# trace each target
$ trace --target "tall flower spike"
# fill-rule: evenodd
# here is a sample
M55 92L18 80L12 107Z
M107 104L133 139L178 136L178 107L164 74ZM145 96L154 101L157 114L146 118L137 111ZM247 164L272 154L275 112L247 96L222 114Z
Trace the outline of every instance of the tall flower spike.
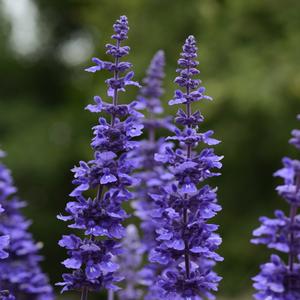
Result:
M143 235L142 240L142 250L145 256L155 246L155 232L157 225L153 220L151 213L155 204L149 194L158 192L160 186L171 180L172 176L163 166L161 162L156 162L153 155L157 152L162 152L166 146L163 138L159 138L158 134L161 129L173 130L174 126L170 122L170 118L160 118L159 116L163 111L160 99L164 91L162 87L162 83L165 76L164 72L165 60L164 52L160 49L154 56L146 72L146 76L143 80L144 86L142 87L138 96L138 107L146 112L143 121L147 138L139 142L139 147L133 150L130 155L135 162L135 170L134 177L139 181L135 189L135 200L132 205L135 210L135 214L141 221L141 227ZM153 288L153 283L157 275L158 269L156 265L152 264L148 264L139 274L142 284L148 285L148 294L143 298L148 300L157 298Z
M64 281L57 284L63 286L63 291L74 290L81 291L81 300L87 300L89 291L98 291L103 289L114 290L119 288L114 284L122 279L114 273L119 268L114 258L122 251L118 240L123 239L125 232L121 222L128 216L122 208L122 203L133 197L127 188L134 184L134 179L130 176L133 166L127 155L137 144L131 139L141 134L142 126L139 119L142 115L135 110L136 102L128 104L119 104L119 93L125 91L126 86L130 85L139 86L137 82L132 80L134 72L125 72L132 67L130 63L121 61L123 57L129 53L129 47L120 45L126 39L129 27L126 16L121 16L114 25L114 33L112 37L117 44L106 44L106 53L114 57L114 62L104 61L97 58L91 59L96 65L86 69L89 73L104 70L110 71L114 75L106 81L108 87L107 96L112 98L112 104L105 102L98 96L94 97L95 104L88 105L86 109L94 113L106 112L110 117L110 122L103 117L99 117L99 124L93 127L94 136L91 143L95 158L87 162L81 161L79 166L73 168L74 176L73 184L76 186L70 195L75 200L69 202L66 207L67 216L59 216L60 220L73 222L69 227L81 230L85 237L81 238L73 234L66 235L59 241L59 245L67 249L69 258L62 262L66 268L71 269L71 273L63 274ZM86 194L91 195L94 190L95 198L89 198Z
M0 259L4 259L8 257L8 253L6 249L8 248L9 244L9 236L7 235L3 235L1 236L0 237ZM0 215L4 210L0 205Z
M162 87L162 82L165 76L164 72L165 62L165 56L163 51L159 50L154 56L146 72L146 76L143 80L143 86L140 91L140 95L138 97L139 103L143 105L142 108L146 109L149 113L149 117L158 114L162 114L163 110L160 99L164 91Z
M165 128L171 128L169 118L161 119L157 116L162 113L163 109L161 105L160 98L163 94L162 81L165 75L164 70L165 60L164 53L161 49L154 56L147 71L147 75L143 81L144 85L141 89L138 98L139 109L143 109L147 112L146 116L143 120L144 127L148 138L139 142L139 146L131 152L131 156L135 158L135 169L139 171L134 174L139 183L136 187L135 200L132 205L136 209L135 213L141 220L141 227L143 231L143 246L147 252L152 248L155 238L155 232L156 226L151 216L151 211L153 208L154 202L148 194L155 191L169 178L169 175L163 167L161 163L154 160L154 154L162 150L164 146L164 139L157 137L157 130Z
M8 248L9 244L9 235L3 235L1 236L0 237L0 259L4 259L8 257L9 256L7 251L6 249ZM5 183L0 186L0 190L3 194L8 192L5 192L5 189L7 189L7 187L5 184ZM0 217L1 219L1 214L5 211L0 202ZM0 148L0 158L2 158L6 155L5 154Z
M0 236L0 260L7 258L9 256L7 250L7 249L9 246L9 236L7 235L4 235ZM15 297L11 295L9 291L7 290L0 290L0 300L15 300ZM0 217L1 219L1 215L4 211L0 203ZM2 153L0 149L0 158Z
M20 210L27 204L15 197L16 189L13 184L13 180L10 172L5 165L0 163L0 204L2 213L0 215L0 245L3 241L4 234L5 252L0 251L0 258L6 258L0 261L0 291L0 299L12 300L14 297L10 293L14 295L19 299L30 300L50 300L54 299L51 286L49 285L48 278L41 271L39 264L42 258L38 253L41 247L41 243L35 243L31 235L28 231L31 222L25 219ZM3 156L3 152L0 151L0 156Z
M290 208L289 216L286 216L284 212L280 210L275 210L275 218L260 217L261 226L253 232L254 237L251 241L255 244L265 244L267 247L287 254L288 258L286 262L277 255L272 255L270 262L261 265L261 270L259 274L253 278L254 282L254 287L258 292L253 296L258 300L266 299L287 300L295 300L300 299L300 264L299 260L300 256L300 217L298 214L300 203L300 161L285 157L282 161L284 167L273 174L284 179L283 185L279 185L276 189L279 195L289 204ZM290 143L300 150L300 130L293 130ZM300 121L300 114L298 118Z
M120 267L119 273L124 277L125 288L117 292L119 299L126 300L134 300L141 299L142 293L142 289L138 288L139 284L139 278L138 274L137 274L142 262L142 245L141 245L138 231L135 225L131 224L126 227L126 235L123 240L122 244L124 248L124 252L120 256L118 260Z
M215 232L219 226L206 223L222 208L217 204L216 189L206 185L201 185L203 181L211 177L221 175L213 169L220 169L222 157L215 155L213 149L209 147L203 149L200 153L195 152L198 144L214 145L220 142L212 138L213 131L198 133L198 124L204 120L199 110L192 112L192 104L205 99L212 100L204 94L205 90L200 84L200 80L193 77L199 73L197 67L197 48L194 36L189 36L186 40L179 61L178 77L174 81L183 89L175 91L174 99L169 101L169 105L180 104L185 104L185 111L179 108L175 121L181 128L175 130L176 135L166 139L182 146L174 150L166 146L166 151L155 155L156 160L165 164L175 178L174 182L166 185L161 188L159 193L151 194L152 199L156 202L156 209L151 213L158 225L156 241L156 246L149 254L150 261L161 264L164 269L156 282L157 289L161 291L161 299L184 299L197 300L206 298L213 299L212 291L216 291L221 278L214 273L212 269L216 261L223 260L215 251L221 243L221 238Z

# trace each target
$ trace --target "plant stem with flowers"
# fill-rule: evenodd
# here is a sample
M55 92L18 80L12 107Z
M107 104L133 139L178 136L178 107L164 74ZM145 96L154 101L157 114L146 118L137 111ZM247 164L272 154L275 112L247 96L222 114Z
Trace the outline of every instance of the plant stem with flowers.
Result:
M160 187L164 185L173 178L166 168L159 162L155 161L154 156L155 152L163 152L167 144L164 138L159 136L160 130L174 130L170 117L159 117L163 112L163 108L161 104L161 98L164 91L162 86L164 77L165 57L163 50L160 50L155 53L147 70L145 78L143 80L143 85L137 97L138 104L138 108L146 113L142 121L144 126L144 131L146 138L139 142L139 146L131 152L131 156L135 163L135 171L134 176L138 181L134 191L135 200L133 201L132 205L135 210L135 215L139 218L141 222L140 226L142 233L141 245L140 249L136 249L136 256L148 255L150 251L155 245L155 232L157 228L157 224L153 219L151 213L155 205L149 194L158 192ZM159 271L156 264L147 263L136 275L134 280L136 287L138 282L147 286L147 292L143 299L148 300L157 299L156 291L154 283ZM133 292L131 287L126 295L122 293L122 299L133 299ZM130 274L131 269L126 268ZM138 266L131 266L136 269ZM138 294L139 289L135 290Z
M184 104L186 111L179 109L175 121L183 129L175 129L175 135L166 139L179 143L179 147L175 150L170 147L166 147L166 151L155 155L156 160L165 164L175 179L165 186L161 188L159 193L150 194L156 205L152 213L157 223L156 238L156 246L150 253L149 257L151 262L158 263L163 266L163 271L156 281L156 285L163 299L182 299L199 300L206 297L211 299L215 297L210 293L217 290L218 283L221 279L213 270L216 261L223 261L221 257L215 252L222 240L216 232L218 226L206 222L222 209L217 202L216 189L206 185L200 187L201 183L208 178L221 175L213 169L220 169L222 165L220 161L222 157L215 154L213 148L205 148L198 154L195 148L201 143L211 146L219 143L219 141L211 137L213 133L211 130L204 133L198 133L198 125L204 119L199 110L192 112L192 103L212 98L205 95L205 89L199 86L201 82L199 79L193 79L195 75L199 74L197 56L196 42L194 36L189 36L186 40L178 63L179 67L177 71L180 75L174 80L184 91L176 89L174 99L169 101L169 105Z
M259 274L253 278L254 282L254 287L257 291L254 295L255 299L260 300L266 299L287 300L295 300L300 299L300 264L299 260L300 250L300 216L297 214L300 206L300 160L293 160L285 156L282 161L284 166L273 175L283 178L284 184L277 187L276 189L279 195L289 204L290 208L289 216L286 216L284 212L280 210L275 210L275 218L260 217L261 226L253 232L254 237L251 241L255 244L264 244L269 248L274 249L280 252L286 253L288 257L286 262L277 255L271 255L271 261L260 266L261 270ZM300 130L292 130L292 137L289 142L300 150ZM300 114L298 118L300 121Z
M69 227L83 230L85 237L81 238L73 234L64 236L59 242L60 246L66 248L70 257L63 262L66 268L73 270L71 273L63 274L64 281L57 284L63 286L63 291L74 290L81 291L81 300L87 300L89 291L97 292L103 289L114 290L120 289L114 284L123 279L115 273L119 267L114 258L121 253L121 246L118 240L124 237L125 231L121 221L128 217L121 204L133 197L127 188L134 184L135 179L130 176L133 166L127 154L137 145L132 139L142 133L142 125L139 119L142 115L135 110L136 101L127 105L118 103L119 93L125 91L126 86L133 85L139 87L138 83L131 79L134 75L133 71L126 73L123 77L119 76L133 66L129 63L120 60L129 53L129 47L120 45L126 39L129 28L126 16L121 16L114 25L114 33L111 38L116 40L116 44L106 44L106 53L114 57L114 62L104 61L97 58L92 58L95 65L85 70L92 73L103 70L113 73L113 77L106 80L108 87L107 96L112 98L112 104L105 102L98 96L93 97L95 104L88 105L86 109L94 113L103 112L111 116L109 122L103 117L99 117L99 124L93 127L94 138L92 140L91 145L94 151L94 159L87 162L81 161L79 166L73 169L74 175L73 183L77 186L70 195L76 199L68 203L66 207L67 216L58 216L62 221L73 221ZM91 190L97 190L96 197L93 199L84 195Z
M43 244L34 241L32 236L28 229L32 222L28 220L23 216L21 209L26 206L26 202L20 200L16 195L17 189L14 185L10 170L1 162L0 165L0 271L0 299L7 300L19 299L30 300L53 300L54 298L52 287L50 285L47 277L42 271L40 267L40 262L42 258L39 252ZM0 158L4 157L4 152L0 150Z

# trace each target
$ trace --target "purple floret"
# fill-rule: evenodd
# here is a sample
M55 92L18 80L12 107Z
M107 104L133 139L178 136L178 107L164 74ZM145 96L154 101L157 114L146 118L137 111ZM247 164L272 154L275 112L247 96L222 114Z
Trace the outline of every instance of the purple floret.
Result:
M257 291L254 295L255 299L260 300L272 299L281 300L295 300L300 299L300 264L296 262L293 266L293 270L290 270L286 263L280 259L280 257L276 255L272 255L270 261L270 262L261 265L261 272L257 276L253 277L254 287Z
M289 141L289 143L293 145L298 149L300 150L300 130L298 129L294 129L293 131L292 129L291 135L292 133L292 137ZM297 119L300 120L300 113L298 116L297 114Z
M2 290L4 291L0 291L0 300L16 300L16 298L7 290Z
M7 249L9 245L9 241L10 239L8 235L4 235L0 236L0 259L4 259L8 257L9 256L7 250ZM0 218L1 216L1 215L4 211L0 203Z
M82 236L66 235L59 241L59 245L67 249L69 258L62 262L66 268L71 272L63 275L63 281L57 284L63 287L62 291L75 290L81 291L82 299L86 299L88 291L99 291L106 289L114 291L120 289L115 285L122 279L117 272L119 266L116 262L116 258L121 252L120 240L124 237L125 231L122 222L128 217L122 206L122 202L130 200L133 196L128 189L136 183L136 179L130 175L134 166L127 154L138 145L133 139L142 133L143 125L140 120L143 115L136 110L137 102L132 102L128 104L119 104L119 93L124 92L126 87L131 85L139 87L138 83L132 80L134 75L132 71L127 71L132 67L130 63L120 60L129 53L129 47L121 45L127 38L129 28L126 16L121 16L114 25L114 33L112 37L116 44L106 44L106 53L114 58L113 62L101 60L97 58L92 59L95 65L85 70L93 73L104 69L112 73L112 77L106 80L107 87L107 99L112 98L112 104L98 96L94 96L94 103L87 106L86 109L93 113L105 113L109 118L100 117L98 124L93 127L93 136L91 144L94 154L93 159L87 162L80 161L79 166L75 166L72 170L74 177L73 183L76 187L69 195L75 199L67 203L65 210L67 214L57 216L61 220L70 222L69 228L81 230Z
M165 270L159 280L159 285L163 288L164 292L163 294L166 294L163 299L171 300L176 299L191 299L195 300L210 299L215 299L215 298L211 291L217 291L218 287L218 284L221 279L216 273L212 271L212 265L206 263L204 260L200 265L192 264L191 266L189 279L186 278L186 272L185 267L183 263L177 268Z

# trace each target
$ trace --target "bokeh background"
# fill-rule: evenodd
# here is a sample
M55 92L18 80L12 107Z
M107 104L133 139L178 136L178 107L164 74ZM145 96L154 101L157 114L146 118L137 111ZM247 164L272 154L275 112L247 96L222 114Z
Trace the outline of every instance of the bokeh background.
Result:
M104 75L91 75L82 70L89 65L91 56L104 57L104 46L112 32L111 25L122 13L128 16L131 28L128 42L132 50L128 59L134 64L137 79L141 80L152 55L159 49L165 49L167 59L164 104L168 115L175 112L166 106L176 87L173 83L178 55L182 44L187 35L194 34L199 42L201 77L209 95L216 100L211 103L200 103L199 107L206 116L205 129L212 128L223 142L217 149L218 154L225 154L223 176L217 179L219 187L219 199L224 209L214 221L220 223L220 231L224 241L220 251L226 260L218 266L218 271L224 278L220 287L219 298L246 299L252 292L251 277L257 273L259 264L267 260L270 252L263 247L254 246L249 243L252 231L258 224L259 215L271 215L274 208L288 208L273 190L278 182L271 174L281 166L281 157L285 155L299 156L287 143L291 129L297 126L295 115L300 112L300 2L296 0L251 0L56 0L0 0L0 145L10 154L4 161L12 169L20 195L30 203L24 213L34 221L31 228L36 238L44 243L43 255L47 258L42 265L53 283L59 281L63 269L60 263L67 254L56 245L60 235L69 232L64 223L56 220L56 214L62 212L72 188L70 168L81 159L91 158L89 143L91 136L91 128L97 117L83 110L94 94L105 95ZM132 89L124 98L124 102L134 99L136 90Z

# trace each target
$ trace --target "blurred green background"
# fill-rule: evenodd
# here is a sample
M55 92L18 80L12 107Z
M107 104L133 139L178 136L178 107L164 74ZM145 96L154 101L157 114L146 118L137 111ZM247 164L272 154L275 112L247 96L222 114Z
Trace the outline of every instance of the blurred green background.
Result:
M112 32L111 25L122 13L128 16L131 28L128 43L132 50L128 60L134 63L137 80L141 80L152 55L159 49L165 49L167 60L164 103L167 113L175 113L166 104L173 94L176 63L181 46L187 35L194 34L199 42L201 77L209 95L216 100L211 103L200 103L199 107L206 116L205 129L212 128L223 142L217 149L218 154L225 154L223 174L216 182L219 186L219 199L224 208L215 221L219 223L223 241L220 251L226 260L218 266L218 271L224 278L220 287L219 298L244 299L242 295L251 294L251 277L257 273L259 264L267 260L270 252L262 247L249 244L252 230L259 224L257 220L260 215L271 215L275 208L287 208L274 191L277 180L272 177L272 173L281 166L281 157L285 155L299 156L287 143L291 129L297 126L295 115L300 112L300 2L296 0L251 0L80 0L0 0L0 83L0 145L10 155L4 160L12 170L21 195L29 204L25 212L33 221L32 230L36 238L44 242L43 254L47 257L43 265L53 283L59 281L63 269L60 263L67 254L56 245L62 233L69 232L64 223L56 220L56 214L62 212L72 187L70 168L81 159L89 159L91 155L89 144L91 136L91 128L97 117L83 110L94 94L105 95L104 74L91 75L82 70L89 65L91 56L104 57L104 46ZM127 101L134 99L136 90L132 89L122 100Z

